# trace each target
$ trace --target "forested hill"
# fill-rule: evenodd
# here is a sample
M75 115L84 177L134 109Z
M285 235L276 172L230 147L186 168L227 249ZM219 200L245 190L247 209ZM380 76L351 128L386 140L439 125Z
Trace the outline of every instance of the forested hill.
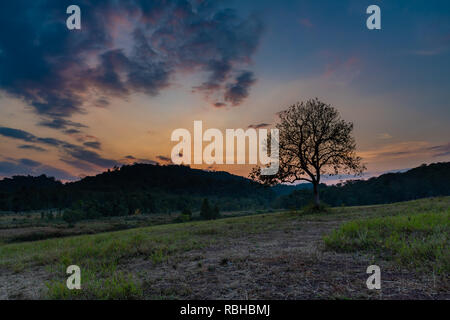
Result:
M257 193L264 192L261 186L246 178L225 172L206 171L197 169L192 169L186 166L169 165L165 166L146 164L137 164L130 166L126 166L105 172L93 177L87 177L77 182L67 184L66 187L71 190L78 191L101 192L157 190L160 192L166 192L178 194L194 194L208 196L228 196L249 197L253 196Z
M84 210L100 212L102 216L131 214L139 209L144 212L172 212L189 208L193 210L199 209L203 199L207 198L223 210L244 210L274 207L279 208L300 208L310 202L312 197L310 185L264 187L246 178L223 172L213 172L194 169L184 166L161 166L145 164L136 164L131 166L125 166L108 171L93 177L88 177L76 182L64 184L46 176L34 177L14 177L0 181L0 211L15 211L38 210L53 208L68 208L77 206ZM334 186L321 185L320 189L321 199L330 206L382 204L434 196L443 196L450 195L450 162L420 166L403 173L391 173L367 180L350 181Z
M62 183L54 178L43 175L38 177L26 176L16 176L12 178L6 178L0 181L0 192L6 193L10 193L18 191L25 189L38 189L57 188L62 187Z
M122 207L127 207L129 212L139 209L148 212L164 212L183 209L185 207L196 209L200 207L203 198L208 198L215 203L219 204L223 210L236 210L267 207L275 197L275 193L269 188L260 185L246 178L225 172L216 172L193 169L186 166L178 166L172 165L164 166L145 164L137 164L114 169L92 177L87 177L79 181L65 184L45 176L35 177L25 177L19 176L0 181L0 211L17 211L72 207L81 201L85 204L94 203L96 208L101 206L106 208L110 204L122 213L127 210ZM108 208L108 212L115 209Z
M320 189L321 199L326 203L333 206L348 205L365 205L390 203L437 196L450 196L450 162L425 165L400 173L389 173L366 180L349 181L344 183L333 186L321 185ZM280 197L277 201L276 206L288 208L293 207L301 207L307 204L311 201L311 195L310 191L301 190L292 192L290 195Z

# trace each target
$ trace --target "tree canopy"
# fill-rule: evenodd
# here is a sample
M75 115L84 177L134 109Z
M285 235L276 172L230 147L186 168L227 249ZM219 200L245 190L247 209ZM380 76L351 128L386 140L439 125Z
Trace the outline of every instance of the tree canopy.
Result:
M353 129L353 123L341 119L338 110L316 98L303 102L294 104L286 110L279 113L280 122L275 126L279 131L279 170L276 175L268 176L261 175L259 167L253 169L250 177L265 184L274 185L285 182L294 183L300 181L307 181L313 184L315 204L319 206L319 192L318 187L323 175L351 174L360 175L365 169L362 159L355 154L356 142L352 135Z

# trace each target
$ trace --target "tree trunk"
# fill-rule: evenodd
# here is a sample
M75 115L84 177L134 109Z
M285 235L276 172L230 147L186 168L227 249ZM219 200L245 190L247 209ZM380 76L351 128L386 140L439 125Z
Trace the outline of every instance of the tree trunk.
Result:
M316 208L319 208L320 204L319 192L318 183L314 183L313 185L314 195L314 204Z

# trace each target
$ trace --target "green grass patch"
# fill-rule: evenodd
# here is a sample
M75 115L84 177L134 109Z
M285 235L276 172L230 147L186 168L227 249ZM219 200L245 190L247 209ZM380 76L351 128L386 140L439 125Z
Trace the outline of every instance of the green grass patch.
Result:
M265 215L239 217L213 221L204 221L156 226L122 231L47 240L23 243L11 244L0 246L0 267L21 271L33 266L46 266L55 277L48 284L48 297L54 299L104 299L139 298L140 286L133 279L131 273L121 270L120 266L135 258L141 258L156 264L169 261L174 254L202 248L215 244L220 239L230 239L271 230L287 219L284 215L267 214ZM71 265L76 265L81 268L83 291L70 291L66 289L66 268Z
M450 228L450 209L448 208L441 211L432 211L378 218L362 219L348 222L324 238L325 244L328 249L344 252L364 251L373 252L386 259L393 260L400 265L423 271L432 271L438 274L448 274L450 270L450 252L449 248L450 242L449 238Z
M0 270L6 268L18 273L26 272L35 266L44 266L52 276L47 285L48 298L55 299L138 299L142 297L142 281L127 267L132 259L143 259L155 264L175 262L179 254L244 237L276 230L297 230L301 224L295 223L300 220L317 221L348 221L352 219L360 219L348 223L325 239L327 246L335 250L352 251L359 250L376 251L383 255L387 254L405 264L412 264L434 269L438 272L448 272L449 261L448 244L450 196L388 205L358 207L332 208L325 214L308 215L303 212L292 214L288 212L235 217L211 221L197 221L184 223L153 226L120 231L53 239L31 242L0 245ZM71 265L78 265L81 269L82 291L70 291L66 289L66 268ZM161 297L172 297L172 292L161 292Z

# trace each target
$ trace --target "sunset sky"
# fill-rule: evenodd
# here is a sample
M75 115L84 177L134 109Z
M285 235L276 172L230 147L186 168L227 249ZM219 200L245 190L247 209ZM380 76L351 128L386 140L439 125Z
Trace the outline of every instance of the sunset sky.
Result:
M125 0L121 1L75 0L1 0L0 5L0 178L25 174L46 174L66 181L98 173L108 168L138 162L166 164L175 143L170 141L172 131L178 128L193 130L193 120L202 120L205 128L225 129L272 126L277 120L276 113L296 102L316 97L336 107L344 119L354 122L358 153L366 162L368 176L415 167L425 163L450 161L450 1L389 1L292 1L254 0L226 1ZM374 3L381 7L382 30L368 30L366 8ZM82 30L68 30L66 8L73 4L81 6ZM213 168L247 176L250 166L214 166Z

